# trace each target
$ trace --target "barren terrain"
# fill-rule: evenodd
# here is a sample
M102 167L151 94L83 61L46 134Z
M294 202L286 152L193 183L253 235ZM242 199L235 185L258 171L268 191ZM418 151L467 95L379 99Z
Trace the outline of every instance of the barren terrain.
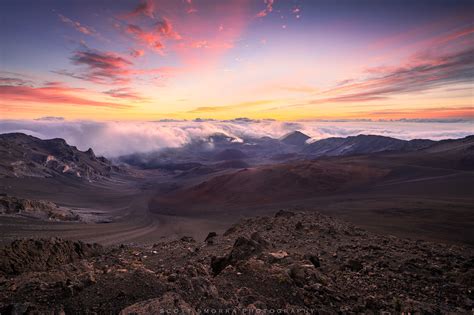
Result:
M252 152L235 151L235 144L220 136L222 147L217 155L202 149L202 145L172 152L179 163L168 163L169 156L155 155L140 158L145 165L116 164L58 141L43 142L33 139L3 149L15 148L15 154L2 161L4 173L0 178L2 210L0 214L0 312L8 314L67 312L146 314L168 310L196 313L213 309L278 309L320 312L467 312L473 308L473 293L474 198L473 137L435 143L426 148L355 155L304 157L295 152L306 146L297 133L289 143L279 142L283 159L269 159ZM51 149L61 147L60 169L50 163ZM31 142L36 147L39 141L41 150L34 163L27 163ZM24 159L28 172L11 171L16 158ZM25 141L23 136L16 135L13 141ZM363 143L373 138L361 137ZM376 138L377 145L386 139ZM389 139L390 143L407 144ZM263 143L279 141L264 139Z

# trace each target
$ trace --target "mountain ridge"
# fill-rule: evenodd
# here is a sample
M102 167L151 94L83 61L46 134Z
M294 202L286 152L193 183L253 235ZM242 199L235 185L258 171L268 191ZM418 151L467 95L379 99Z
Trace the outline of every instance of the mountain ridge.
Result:
M58 138L43 140L36 137L20 133L9 133L5 134L0 134L0 151L1 155L0 164L0 177L50 177L63 175L90 181L99 180L110 176L111 173L120 171L121 170L104 157L97 157L91 147L85 151L80 151L74 146L70 146L64 139Z

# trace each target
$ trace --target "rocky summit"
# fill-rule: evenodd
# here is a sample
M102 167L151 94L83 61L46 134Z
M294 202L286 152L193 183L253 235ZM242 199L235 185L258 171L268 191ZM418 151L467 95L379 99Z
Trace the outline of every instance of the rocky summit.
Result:
M83 313L106 314L159 314L165 311L190 314L232 311L241 313L261 310L327 314L338 313L470 313L474 305L474 252L472 248L455 245L440 244L373 234L345 222L313 212L297 212L286 209L271 217L255 217L242 220L221 234L211 232L203 241L185 237L144 246L123 245L111 248L57 239L17 241L1 249L0 280L0 314L70 314Z

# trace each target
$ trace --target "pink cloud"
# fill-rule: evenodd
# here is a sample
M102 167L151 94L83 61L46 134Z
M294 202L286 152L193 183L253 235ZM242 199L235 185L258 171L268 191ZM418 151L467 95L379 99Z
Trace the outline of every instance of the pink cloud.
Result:
M91 99L76 94L87 93L87 90L78 88L72 88L60 83L55 82L41 87L20 86L8 85L0 85L0 94L2 97L2 104L0 108L6 108L8 103L14 103L19 102L45 104L63 104L75 106L111 107L112 108L121 109L130 107L131 106L110 102L104 102Z
M131 56L135 58L141 57L145 54L144 50L136 49L132 49L130 53Z
M273 11L273 8L274 0L264 0L264 4L266 5L265 9L261 10L256 16L257 17L264 17L266 16Z
M150 18L155 18L155 13L154 15L155 9L155 5L153 0L146 0L142 2L133 10L133 11L128 14L131 16L138 16L142 15L146 16Z
M129 88L116 88L118 89L113 89L106 91L102 92L107 95L115 98L131 100L136 101L143 101L147 99L141 96L141 95Z
M174 29L172 24L170 20L166 18L162 18L162 20L157 22L155 25L157 31L162 37L171 39L178 40L182 39L181 35Z
M125 31L129 34L133 35L136 40L141 44L152 50L157 51L161 53L164 46L161 40L161 36L156 32L152 31L150 32L143 30L140 26L133 24L129 24L125 26Z
M228 1L218 1L211 4L204 1L198 2L182 0L164 1L160 2L159 10L154 10L153 18L155 22L149 21L150 15L139 13L146 9L145 2L140 6L140 10L135 9L132 15L128 14L119 19L115 26L125 34L132 37L136 42L137 46L132 49L148 49L156 53L163 55L170 53L175 53L181 63L180 67L190 70L205 66L216 65L224 53L233 47L245 28L252 20L255 15L250 0ZM267 0L268 10L272 10L273 0ZM190 9L194 12L205 12L205 14L188 14ZM159 17L158 13L167 13Z
M451 53L439 55L423 54L423 58L416 54L397 67L379 67L370 72L371 77L356 81L352 79L344 82L335 88L328 90L320 94L323 98L315 100L311 103L338 102L357 102L377 100L398 94L409 93L419 91L423 91L450 84L457 83L468 83L472 81L472 75L471 70L474 65L474 60L472 57L474 54L474 49L465 49Z
M100 84L125 84L130 82L130 77L133 73L131 67L133 63L123 57L111 52L103 52L96 50L87 49L75 51L73 56L71 58L72 64L83 67L77 72L73 72L65 70L53 71L56 73Z
M134 24L127 24L123 29L127 34L132 35L137 42L142 45L152 50L161 54L164 54L163 50L165 46L164 42L167 40L171 40L178 41L182 39L181 35L175 30L171 21L167 18L163 18L154 24L152 28L145 29L138 25Z

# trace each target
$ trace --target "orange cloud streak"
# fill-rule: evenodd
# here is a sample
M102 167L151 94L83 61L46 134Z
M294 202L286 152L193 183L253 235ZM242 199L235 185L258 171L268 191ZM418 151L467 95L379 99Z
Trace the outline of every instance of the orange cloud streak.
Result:
M78 106L108 107L118 109L130 108L132 106L117 103L100 101L95 100L76 95L75 94L84 93L88 92L85 89L71 88L61 84L54 83L43 87L18 86L4 85L0 85L0 96L1 94L0 108L5 108L13 103L23 102L32 103L36 103L40 105L45 104L58 104Z

